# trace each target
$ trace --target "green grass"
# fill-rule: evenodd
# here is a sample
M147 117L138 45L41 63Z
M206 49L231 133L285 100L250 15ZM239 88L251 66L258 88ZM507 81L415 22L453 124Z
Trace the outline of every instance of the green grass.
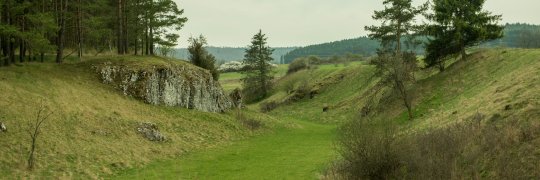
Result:
M338 115L345 111L336 111L329 113L322 113L321 105L326 102L335 103L343 101L357 93L358 88L362 89L365 87L353 86L347 86L352 83L359 84L364 83L373 69L356 62L348 66L323 65L313 71L311 77L313 83L324 78L342 74L347 74L346 78L336 86L328 88L312 102L303 101L280 108L270 114L274 117L293 124L294 128L281 128L270 134L263 135L243 141L239 141L230 146L194 153L177 160L169 160L156 162L143 168L132 169L114 178L123 179L137 179L141 177L156 179L173 179L177 178L184 179L318 179L331 161L336 158L336 154L333 143L335 138L336 123L329 123L321 124L320 118L331 119L335 122L344 122L350 113ZM222 82L241 77L240 73L224 73L221 78ZM304 76L309 71L303 71L290 76ZM281 86L282 78L276 86ZM250 108L258 108L255 104ZM278 89L275 96L279 96ZM223 84L225 88L227 83Z
M122 93L101 82L89 63L70 62L65 64L43 63L26 63L0 68L0 119L8 128L8 133L0 133L0 172L4 177L23 178L50 178L54 177L67 178L97 178L110 175L128 168L140 167L160 159L168 159L180 157L187 153L226 144L270 131L274 128L282 126L279 120L263 114L251 111L246 112L246 116L264 123L265 127L257 131L251 131L235 118L234 113L206 113L181 108L153 106L123 95ZM27 122L33 119L42 100L54 114L45 123L37 144L37 168L32 172L27 171L25 162L30 142L26 130ZM157 124L159 129L171 140L163 143L148 142L135 132L136 127L139 122L151 122ZM143 67L151 67L153 62L162 63L183 63L181 62L168 62L162 58L146 57L111 57L100 57L112 61L131 61Z
M299 127L292 129L279 129L271 134L263 135L243 141L237 142L230 146L218 148L203 152L194 153L178 160L169 160L156 162L142 169L134 169L126 172L114 179L140 179L141 177L153 179L317 179L326 167L328 162L336 157L332 144L335 133L335 126L317 124L309 122L291 120L298 123Z
M306 98L294 103L283 105L268 113L274 117L300 126L295 128L278 129L272 133L245 140L235 142L230 146L222 147L202 152L195 152L177 160L168 160L156 162L147 167L132 169L117 177L123 179L153 178L160 179L316 179L336 156L333 140L336 136L335 128L338 124L358 117L358 112L365 102L370 89L378 79L373 78L374 67L369 65L354 64L347 67L328 65L321 66L317 69L298 72L281 78L274 87L272 96L262 102L279 101L288 96L282 89L287 81L300 81L306 78L311 87L319 87L321 92L312 99ZM422 78L409 89L415 93L415 111L417 118L412 121L406 120L405 110L398 100L387 102L379 107L382 111L378 118L398 122L401 135L428 127L443 127L450 122L455 122L468 117L473 113L480 112L490 115L502 111L505 104L512 104L525 101L530 103L523 109L506 112L502 115L514 114L532 120L538 117L530 114L538 111L538 103L532 102L538 99L538 80L540 69L537 59L540 55L540 51L532 50L493 50L475 52L468 61L458 61L442 73L434 73L431 69L420 72ZM227 74L225 80L240 78L239 74ZM329 112L322 112L322 107L325 103L331 107ZM257 109L259 104L252 104L250 108ZM456 110L458 115L453 114Z
M285 76L287 65L279 65L275 87L270 97L262 102L284 100L289 94L284 91L287 81L294 81L297 87L304 78L312 88L318 88L320 93L312 99L306 98L294 103L283 105L267 114L258 113L259 104L250 105L247 112L248 118L264 122L264 129L255 132L249 131L230 111L224 114L204 113L183 109L151 106L122 95L110 87L99 82L90 67L91 63L70 63L62 65L30 63L18 66L0 68L0 92L4 93L0 99L0 115L13 133L1 134L0 149L0 173L16 178L49 177L82 178L93 178L108 177L122 179L316 179L336 156L333 141L336 137L336 126L347 120L356 119L367 98L370 89L378 79L373 78L374 66L354 63L348 66L322 65L315 69L302 71ZM540 50L493 49L476 51L468 61L456 61L442 74L429 69L419 72L419 81L409 89L414 95L414 109L416 118L412 121L406 120L405 109L399 100L390 101L380 106L376 118L399 122L400 135L459 122L478 112L491 116L497 114L503 117L515 117L528 121L538 121L540 103ZM39 98L45 98L56 114L46 128L38 157L39 170L28 175L24 167L25 134L21 127L24 122L33 117ZM174 140L161 144L148 143L133 133L134 124L141 121L153 121ZM223 73L220 80L224 89L231 90L240 86L241 73ZM147 60L127 57L121 59L145 68L169 61L160 58ZM91 132L101 129L110 134L104 137ZM538 147L540 141L535 138L529 145ZM321 112L325 103L330 106L329 112ZM503 110L508 105L512 105L513 110ZM514 151L522 153L520 147L516 147Z

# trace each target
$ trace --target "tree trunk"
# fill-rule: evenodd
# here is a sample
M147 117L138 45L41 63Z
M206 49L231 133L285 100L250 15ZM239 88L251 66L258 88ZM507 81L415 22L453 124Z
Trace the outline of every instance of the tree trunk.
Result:
M21 37L19 40L19 61L20 63L24 63L25 55L26 53L24 40Z
M401 94L402 99L404 103L404 105L407 109L408 115L409 120L412 120L413 118L412 106L410 101L409 98L405 85L401 81L397 80L395 80L396 86Z
M128 52L128 35L127 18L127 0L123 0L125 1L122 1L122 26L124 31L122 33L122 46L124 49L122 50L123 54L127 54Z
M33 136L32 137L32 142L31 146L30 153L28 161L28 169L31 170L34 168L34 164L35 160L34 156L36 140L37 137Z
M68 4L68 0L63 0L61 0L60 7L60 16L59 14L60 20L59 18L60 24L60 28L58 32L57 39L57 50L56 63L62 63L63 61L64 40L65 26L65 14L67 10ZM63 1L64 1L66 2L64 3Z
M83 55L82 40L82 16L81 9L82 3L81 5L81 0L78 0L77 13L77 42L78 56L77 56L79 61L81 61Z
M150 35L149 33L150 38L149 36L150 44L149 42L150 46L149 48L150 50L150 55L155 55L154 50L154 42L153 29L154 28L150 27Z
M123 37L124 33L123 26L123 9L122 4L123 6L122 0L118 0L117 5L117 51L120 55L124 54L124 49L123 44L124 46Z
M28 48L28 44L27 46L27 50L28 54L27 58L27 62L31 62L32 61L33 53L31 48Z
M15 63L14 50L14 44L11 35L6 35L5 44L6 48L7 56L5 60L5 66L10 65L10 63ZM10 4L8 0L5 5L5 12L6 14L4 18L5 18L5 23L8 25L12 25L12 18L10 12Z
M466 60L467 54L466 53L466 49L464 43L465 42L461 42L461 54L462 60Z
M401 22L398 22L397 28L396 39L396 54L400 54L401 50Z
M146 27L145 30L145 55L148 55L149 53L149 40L148 35L149 37L148 32L148 27Z

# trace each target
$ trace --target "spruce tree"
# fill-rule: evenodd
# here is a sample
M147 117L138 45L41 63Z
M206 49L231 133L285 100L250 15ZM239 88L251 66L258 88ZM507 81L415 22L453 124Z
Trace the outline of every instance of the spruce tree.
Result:
M216 63L215 57L206 50L204 46L207 44L206 38L202 35L201 35L197 38L191 37L188 41L190 44L188 48L188 50L190 54L189 58L192 63L193 64L197 66L201 67L210 71L214 79L217 80L219 79L219 73L216 67L215 66L215 61Z
M388 50L392 49L399 54L402 50L402 39L406 36L410 37L422 29L422 26L415 24L415 17L427 9L427 4L417 7L413 7L411 3L412 0L386 0L382 2L386 9L379 11L375 11L372 17L375 20L384 21L380 26L366 26L365 29L370 32L369 37L380 41L384 49Z
M466 48L484 42L502 37L502 33L503 27L497 24L501 19L502 15L492 15L491 12L483 10L484 0L476 0L472 1L468 0L433 0L432 9L434 13L425 16L434 23L426 27L426 33L432 38L428 43L426 61L429 66L433 66L438 65L443 71L445 58L450 55L455 54L461 54L462 59L466 59Z
M364 28L371 32L370 38L380 40L383 49L379 52L379 57L372 62L376 65L377 74L381 79L380 84L391 87L394 91L403 101L404 105L407 109L409 119L413 119L412 106L412 98L407 89L407 85L414 81L414 72L416 69L416 56L413 52L405 53L402 52L402 39L407 36L411 42L414 42L412 38L422 30L422 26L415 24L415 20L416 16L424 12L427 8L427 4L417 7L413 7L410 0L386 0L382 2L386 9L374 12L373 19L383 21L380 26L372 26Z
M268 95L268 91L271 87L272 81L274 77L271 64L269 63L273 61L273 59L271 56L274 50L270 48L267 44L267 36L266 38L261 29L257 34L253 36L251 43L246 50L243 62L245 65L245 69L243 72L245 76L242 80L245 99L249 102L256 101L266 97Z

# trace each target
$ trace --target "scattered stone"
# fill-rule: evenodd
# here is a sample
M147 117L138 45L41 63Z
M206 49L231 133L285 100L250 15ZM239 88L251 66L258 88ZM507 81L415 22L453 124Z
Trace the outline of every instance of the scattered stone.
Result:
M94 135L107 136L111 134L107 131L99 129L100 130L95 130L90 132Z
M166 137L161 133L160 133L156 124L148 122L144 122L146 123L140 123L138 127L137 128L137 132L143 136L145 138L151 141L165 141L166 139Z
M0 132L7 132L7 128L4 123L0 122Z
M504 109L505 110L507 111L512 109L512 105L508 104L510 105L506 105Z
M323 112L327 112L329 109L329 108L328 104L324 104L323 107Z
M453 115L455 115L459 112L457 111L452 112Z

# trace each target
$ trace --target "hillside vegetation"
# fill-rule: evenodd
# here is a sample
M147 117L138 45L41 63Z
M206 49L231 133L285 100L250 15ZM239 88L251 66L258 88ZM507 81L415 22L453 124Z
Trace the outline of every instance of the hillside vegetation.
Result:
M9 131L0 133L0 172L4 177L23 178L69 178L78 177L95 178L107 176L128 168L140 167L147 163L161 159L176 158L193 151L225 144L282 126L277 120L266 115L250 111L244 112L246 118L261 123L259 130L254 130L244 122L237 119L234 113L208 113L174 107L154 106L124 95L113 87L102 83L92 66L93 62L110 61L121 63L129 60L133 66L147 67L157 65L167 65L173 61L152 57L117 57L113 56L99 58L88 62L59 64L45 63L29 63L0 68L0 90L2 94L0 100L0 119L7 127ZM52 114L42 128L42 132L37 140L36 159L37 166L34 171L27 171L26 164L31 140L27 133L28 123L35 120L40 104L45 105ZM164 142L152 142L145 139L136 131L139 123L153 122L168 139ZM189 64L174 61L189 68L196 68Z
M449 66L447 71L439 73L436 69L425 69L417 73L417 82L408 89L413 94L414 120L407 120L407 113L400 100L392 95L382 99L380 94L374 101L370 98L378 92L373 89L378 79L373 76L374 67L370 65L357 65L341 70L326 72L322 69L301 71L281 79L273 96L261 103L278 102L279 106L269 113L275 116L294 117L306 120L327 123L331 122L344 123L338 132L340 136L339 144L351 145L355 144L374 154L356 162L338 160L334 168L328 172L330 178L339 178L336 174L344 173L340 168L360 163L367 170L396 166L402 170L386 172L385 177L447 178L472 177L499 178L520 177L527 178L539 176L540 169L537 165L540 156L537 148L540 144L540 79L540 51L520 49L482 49L475 52L465 61L457 61ZM318 94L311 99L307 96L291 101L291 97L302 87L296 85L293 91L286 90L291 81L301 84L307 81L309 91L317 90ZM362 108L369 103L375 103L373 112L367 117L361 116ZM383 132L390 133L399 138L386 139ZM426 148L424 154L419 154L419 148ZM425 172L434 172L431 174L421 173L420 169ZM396 159L381 159L382 156ZM374 143L388 141L388 144ZM429 158L433 164L426 164ZM327 105L328 111L322 112ZM343 146L338 152L344 152ZM357 171L365 170L357 167ZM349 129L356 128L356 132ZM403 172L413 173L408 175ZM373 144L361 144L369 142Z

